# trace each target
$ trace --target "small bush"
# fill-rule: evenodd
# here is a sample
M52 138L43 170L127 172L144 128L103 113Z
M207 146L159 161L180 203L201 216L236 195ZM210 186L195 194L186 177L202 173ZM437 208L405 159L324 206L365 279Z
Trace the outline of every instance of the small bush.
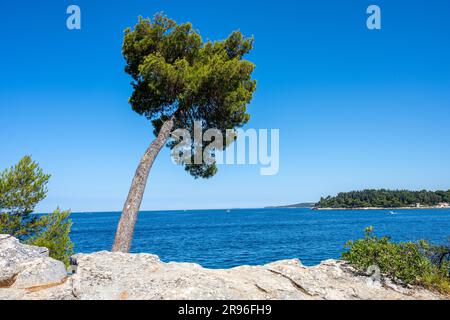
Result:
M38 203L44 199L47 193L47 185L50 175L44 173L37 163L32 160L30 156L25 156L14 166L0 173L0 234L9 234L17 238L22 242L48 248L51 257L61 261L68 265L70 255L74 252L72 251L73 245L69 237L71 222L68 218L71 212L58 209L49 215L41 216L33 214L35 208Z
M47 185L50 175L44 173L37 163L32 160L30 156L24 156L15 166L0 172L0 233L12 235L22 241L39 232L42 226L38 216L32 214L36 205L45 198L47 191Z
M354 241L350 241L346 243L346 247L347 251L343 253L342 258L347 261L359 271L365 271L371 266L375 265L379 267L382 274L404 284L420 285L431 289L435 289L443 293L450 294L450 285L449 268L448 261L439 265L435 263L432 258L436 251L442 250L443 247L434 246L423 240L416 243L411 242L401 243L394 243L386 236L379 238L373 235L373 228L370 227L365 229L365 238Z
M29 244L42 247L45 247L49 249L50 257L63 262L69 267L69 263L70 257L73 253L73 244L70 239L69 235L72 224L71 220L68 219L70 215L70 211L61 211L59 208L52 213L46 216L41 217L42 223L45 227L42 232L31 238L26 242Z

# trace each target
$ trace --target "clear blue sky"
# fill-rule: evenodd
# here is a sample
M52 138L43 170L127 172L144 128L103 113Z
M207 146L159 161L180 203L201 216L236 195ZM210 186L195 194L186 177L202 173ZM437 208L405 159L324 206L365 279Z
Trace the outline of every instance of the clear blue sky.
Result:
M153 137L150 123L133 112L127 102L131 90L129 76L123 72L124 63L121 53L123 30L135 23L138 15L149 16L160 10L180 22L191 21L205 39L223 39L235 28L256 38L253 53L247 57L256 64L257 92L249 108L252 117L248 128L280 128L280 173L275 176L260 176L258 166L223 166L212 180L195 180L171 162L167 149L161 153L152 170L142 208L146 210L167 209L254 207L318 200L322 195L362 188L450 189L450 2L446 0L346 1L325 0L311 1L203 1L137 0L117 1L95 0L22 1L2 0L0 6L1 43L0 112L0 168L15 164L24 154L31 154L52 177L47 198L37 210L49 211L58 206L76 211L96 211L121 210L138 161ZM65 27L66 9L69 4L78 4L82 11L82 31L70 31ZM382 8L382 31L369 31L366 27L366 7L376 3Z

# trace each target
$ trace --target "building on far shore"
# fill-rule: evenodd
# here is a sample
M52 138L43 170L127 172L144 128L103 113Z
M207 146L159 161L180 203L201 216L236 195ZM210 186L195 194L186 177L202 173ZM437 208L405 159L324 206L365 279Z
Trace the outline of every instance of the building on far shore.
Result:
M450 208L450 204L446 202L442 202L438 204L437 207L442 208Z
M429 207L440 208L450 208L450 204L446 202L441 202L436 205L432 206L422 206L421 203L416 203L415 207L417 208L421 208L423 207L425 208Z

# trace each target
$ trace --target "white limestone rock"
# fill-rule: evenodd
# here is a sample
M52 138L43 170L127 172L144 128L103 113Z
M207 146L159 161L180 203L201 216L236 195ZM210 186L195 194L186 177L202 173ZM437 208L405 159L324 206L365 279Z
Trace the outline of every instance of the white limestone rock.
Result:
M316 266L304 267L298 259L278 261L261 266L241 266L229 269L206 269L195 263L161 262L157 256L150 254L134 254L103 252L88 254L78 254L73 257L77 264L75 274L66 278L64 267L48 257L48 253L45 249L23 245L13 238L0 237L0 279L12 279L10 275L15 275L14 281L0 287L0 299L104 299L111 300L142 299L195 299L199 300L216 299L249 299L276 300L291 299L312 300L329 299L445 299L446 297L419 287L403 287L386 278L380 283L373 283L369 277L358 273L344 262L336 260L327 260Z
M0 235L0 288L25 289L40 286L46 286L63 282L67 275L65 265L61 262L53 259L49 257L49 253L47 248L33 246L21 244L16 238L6 235Z

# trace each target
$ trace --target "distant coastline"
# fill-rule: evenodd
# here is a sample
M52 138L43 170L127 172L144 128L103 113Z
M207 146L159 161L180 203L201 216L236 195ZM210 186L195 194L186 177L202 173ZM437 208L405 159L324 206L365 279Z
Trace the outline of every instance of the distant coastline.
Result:
M322 197L318 203L313 207L318 210L378 210L423 209L441 209L450 208L450 190L444 191L440 190L436 191L429 191L425 190L417 191L402 190L372 189L367 189L359 191L343 192L333 196Z
M360 191L342 192L334 196L323 197L316 203L308 202L288 205L265 207L268 208L309 208L313 210L358 210L362 211L367 210L393 210L438 209L450 209L450 190L445 191L441 190L435 191L430 191L424 190L418 191L381 189L377 190L373 189L366 189Z
M270 206L264 207L265 209L282 208L309 208L311 209L315 207L316 203L311 203L307 202L309 203L300 203L287 205L275 206Z
M450 206L445 207L439 206L423 206L419 207L365 207L361 208L357 207L342 207L338 208L324 207L316 207L312 208L312 210L319 211L330 211L337 210L348 211L346 210L352 211L356 211L377 210L417 210L438 209L450 209Z

